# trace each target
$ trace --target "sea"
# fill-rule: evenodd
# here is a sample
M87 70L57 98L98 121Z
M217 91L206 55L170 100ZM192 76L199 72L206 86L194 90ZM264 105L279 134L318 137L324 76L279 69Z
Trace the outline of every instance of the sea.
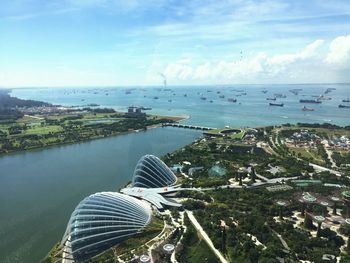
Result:
M140 106L153 108L147 113L174 116L189 116L183 123L212 127L222 127L226 126L237 127L252 127L290 123L330 123L343 126L350 125L350 109L337 107L341 104L346 104L341 101L350 98L350 84L323 84L303 85L250 85L218 86L158 87L136 87L82 88L33 88L13 89L11 94L19 98L40 100L63 106L84 106L90 104L97 104L103 107L113 108L119 111L126 111L128 106ZM300 99L316 99L323 94L324 98L321 104L307 104L299 103ZM269 102L278 103L283 103L284 107L270 106ZM266 99L274 98L276 94L283 98L277 98L275 102ZM302 111L303 106L314 109L312 111ZM238 100L234 102L227 101L229 98ZM296 90L297 96L290 91ZM332 89L326 94L327 89Z

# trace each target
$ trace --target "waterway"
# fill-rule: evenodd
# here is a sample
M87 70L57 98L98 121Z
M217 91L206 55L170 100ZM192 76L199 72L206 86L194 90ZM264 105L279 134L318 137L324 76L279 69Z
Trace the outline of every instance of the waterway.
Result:
M0 200L1 204L0 221L0 262L5 263L23 262L28 263L36 263L41 260L56 242L60 240L65 230L66 224L73 209L84 197L99 191L115 191L131 180L133 170L139 158L145 154L152 154L160 156L180 148L201 136L202 132L168 127L164 128L151 129L147 131L95 140L82 143L20 153L0 157Z

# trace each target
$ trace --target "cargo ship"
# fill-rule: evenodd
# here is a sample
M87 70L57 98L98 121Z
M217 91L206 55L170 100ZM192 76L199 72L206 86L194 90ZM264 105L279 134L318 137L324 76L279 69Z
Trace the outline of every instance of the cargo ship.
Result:
M336 90L336 88L327 88L327 90L323 93L327 94L331 92L332 91Z
M276 93L273 95L277 98L286 98L286 95L280 93Z
M343 99L342 102L349 103L350 101L350 99L348 97L347 99Z
M303 103L309 103L318 104L323 103L321 101L312 99L300 99L300 101L298 102Z
M266 100L276 101L276 98L266 98Z
M285 105L282 103L269 103L270 106L277 106L282 107Z
M308 108L305 106L301 109L304 111L314 111L314 109L312 108Z
M345 105L341 104L337 107L342 108L350 108L350 105Z
M228 98L228 101L231 102L237 102L237 99L233 98Z

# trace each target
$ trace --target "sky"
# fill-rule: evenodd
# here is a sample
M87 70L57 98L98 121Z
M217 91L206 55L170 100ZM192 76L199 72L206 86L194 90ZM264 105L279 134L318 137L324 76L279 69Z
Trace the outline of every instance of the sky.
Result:
M215 85L226 84L331 83L350 82L350 0L319 0L167 0L1 0L0 15L0 87L55 86L133 86L161 85L165 75L168 85Z

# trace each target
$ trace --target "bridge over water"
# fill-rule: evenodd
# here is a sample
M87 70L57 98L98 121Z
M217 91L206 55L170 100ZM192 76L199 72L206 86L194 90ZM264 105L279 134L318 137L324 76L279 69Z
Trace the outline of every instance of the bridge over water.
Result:
M210 130L217 129L217 128L201 126L189 125L177 123L166 123L162 124L163 127L168 126L182 128L190 129L203 130Z

